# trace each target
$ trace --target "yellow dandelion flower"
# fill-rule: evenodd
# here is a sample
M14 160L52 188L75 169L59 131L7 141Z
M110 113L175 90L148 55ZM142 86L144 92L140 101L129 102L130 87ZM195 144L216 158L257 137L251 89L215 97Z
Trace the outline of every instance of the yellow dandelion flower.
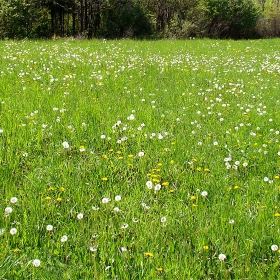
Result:
M121 156L119 157L117 158L121 160L123 159L123 156Z
M60 187L60 191L65 192L67 190L63 187Z
M195 207L199 206L196 204L191 205L194 207Z
M118 154L119 154L123 153L120 151L115 152Z
M161 180L153 178L152 181L152 182L157 183L161 182L159 181Z
M168 192L173 193L175 193L175 191L176 190L172 189Z
M197 198L195 196L191 196L190 199L191 200L195 200Z
M150 252L145 252L144 255L146 257L153 257L154 255Z
M235 187L234 185L234 189L238 189L240 187L236 185Z
M63 201L62 200L62 198L58 197L57 200L59 202Z
M161 267L157 268L157 272L161 273L162 271L163 273L163 269L164 268Z
M204 247L203 245L203 250L208 250L209 248L209 246L205 245Z
M274 216L276 217L280 217L280 213L277 212L277 214L276 212Z
M163 181L162 186L168 186L169 184L169 182L164 182Z
M53 187L49 187L48 189L49 191L53 191L55 189Z
M52 197L48 196L44 199L49 200L51 200L51 198Z
M227 190L230 191L233 189L230 187L228 187Z
M260 207L262 208L263 209L267 208L268 207L264 205Z
M157 166L161 167L163 164L162 163L158 163Z
M170 164L174 164L174 162L176 161L172 160L171 159Z
M14 253L19 253L20 251L20 249L18 248L16 248L12 250Z
M108 179L107 177L103 177L101 180L105 182L109 180Z
M128 157L129 158L133 158L133 154L129 154Z
M275 179L279 179L280 177L277 175L275 175Z
M109 152L113 152L113 149L109 149Z
M197 167L196 169L197 171L201 171L203 169L201 167Z
M208 168L204 168L204 172L210 172L210 169Z
M108 158L107 155L102 155L103 160L104 159L107 159Z

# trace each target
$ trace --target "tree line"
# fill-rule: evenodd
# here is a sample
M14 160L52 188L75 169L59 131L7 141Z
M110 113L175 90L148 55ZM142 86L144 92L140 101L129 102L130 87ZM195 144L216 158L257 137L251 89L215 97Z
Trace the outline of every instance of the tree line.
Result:
M235 39L246 38L280 37L280 21L279 0L157 0L0 0L0 39L10 38L14 39L33 38L71 37L92 38L131 38L143 39L203 37L214 38L231 38Z

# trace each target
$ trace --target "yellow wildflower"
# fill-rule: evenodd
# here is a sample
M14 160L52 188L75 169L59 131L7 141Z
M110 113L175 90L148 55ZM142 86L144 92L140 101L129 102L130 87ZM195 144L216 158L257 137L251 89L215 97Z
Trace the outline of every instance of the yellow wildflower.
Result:
M144 253L145 257L153 257L154 255L150 252L146 252Z

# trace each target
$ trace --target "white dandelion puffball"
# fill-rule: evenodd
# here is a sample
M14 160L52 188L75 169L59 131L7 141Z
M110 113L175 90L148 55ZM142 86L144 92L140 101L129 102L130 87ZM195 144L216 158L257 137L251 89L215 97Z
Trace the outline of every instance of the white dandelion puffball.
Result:
M224 261L226 259L226 255L221 253L221 255L220 253L218 257L220 261Z
M78 221L79 220L83 219L83 213L79 213L77 216Z
M68 142L64 141L62 144L63 148L65 149L69 149L70 146Z
M121 196L120 195L116 195L118 196L115 196L115 201L120 201L121 200Z
M102 203L105 204L109 202L110 200L110 198L102 198Z
M17 229L16 228L12 228L10 231L11 236L12 235L15 235L17 233Z
M147 180L146 185L148 189L152 189L153 185L152 181L148 181Z
M52 231L53 230L53 226L51 225L47 225L46 228L47 231Z
M13 204L17 202L18 201L17 197L12 197L10 200L11 203Z
M6 215L8 215L12 213L13 211L12 207L6 207L5 210L4 210Z
M202 191L201 194L201 196L206 197L208 194L208 192L206 191Z
M278 245L273 244L271 247L272 252L273 251L277 251L278 249Z
M35 267L39 267L41 263L39 259L35 259L32 261L32 265Z
M69 238L65 235L61 237L61 242L66 242L68 239Z

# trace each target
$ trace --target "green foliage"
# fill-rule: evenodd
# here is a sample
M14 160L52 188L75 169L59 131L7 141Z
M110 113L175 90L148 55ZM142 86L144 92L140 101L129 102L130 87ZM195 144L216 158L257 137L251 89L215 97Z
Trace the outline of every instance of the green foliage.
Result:
M251 33L253 32L260 14L260 12L255 3L251 0L207 0L207 8L208 28L207 26L206 36L217 38L243 38L255 36Z
M40 6L38 1L32 0L28 1L24 0L0 0L0 38L19 38L17 39L26 38L31 38L42 37L46 36L47 27L48 23L48 11Z
M99 36L107 38L131 38L138 37L136 38L146 37L150 35L152 30L149 20L143 11L139 4L136 3L131 0L124 1L116 0L109 0L108 3L108 7L103 11L102 16L102 24L100 29L98 33Z

